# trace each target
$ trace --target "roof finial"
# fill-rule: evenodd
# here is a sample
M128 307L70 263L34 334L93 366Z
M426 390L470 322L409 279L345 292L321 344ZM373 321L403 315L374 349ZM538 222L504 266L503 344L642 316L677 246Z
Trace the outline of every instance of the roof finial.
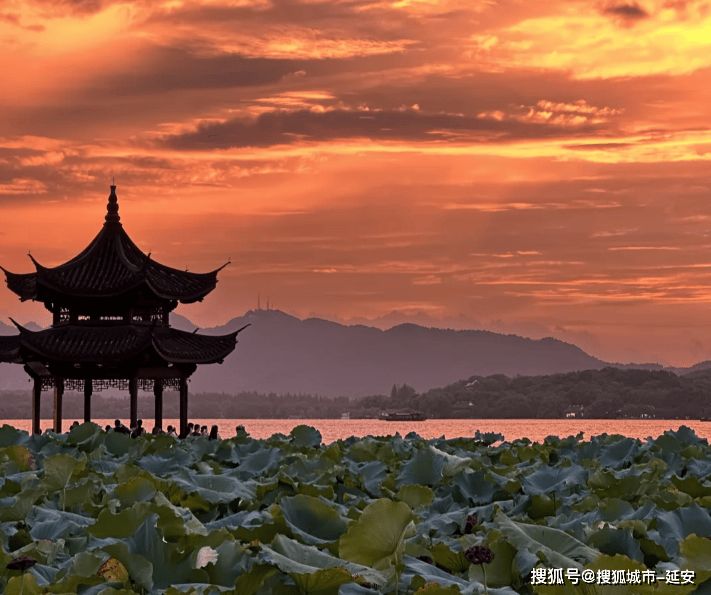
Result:
M118 207L118 200L115 191L116 187L113 183L110 187L111 191L110 195L108 199L107 210L107 214L105 217L105 221L108 223L117 223L120 221L120 217L118 214L119 205Z

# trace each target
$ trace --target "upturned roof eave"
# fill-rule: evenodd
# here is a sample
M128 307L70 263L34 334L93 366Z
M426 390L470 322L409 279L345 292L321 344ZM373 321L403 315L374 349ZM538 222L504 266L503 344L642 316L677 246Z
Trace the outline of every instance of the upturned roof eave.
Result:
M40 331L32 331L22 326L11 318L11 320L19 330L19 340L20 348L44 359L62 362L120 364L146 351L151 345L151 328L144 329L140 327L129 327L136 332L145 336L138 337L139 341L131 348L114 354L109 358L100 358L100 354L93 354L86 356L73 351L59 351L51 349L47 349L36 340L38 336L77 330L85 333L88 329L84 327L68 327L44 329ZM28 359L20 354L22 363ZM124 329L127 327L115 327Z
M208 343L213 343L216 353L199 357L180 357L170 353L161 344L161 334L169 333L174 336L186 338L192 337L196 333L190 333L169 327L160 329L153 336L152 340L153 346L159 356L167 362L177 364L184 364L188 363L197 364L203 364L222 363L226 357L232 353L236 347L237 341L236 337L247 325L235 332L224 335L200 335L201 340Z
M226 335L199 335L203 346L195 345L184 347L174 345L172 349L166 345L172 341L189 339L193 334L168 327L153 326L147 327L129 327L138 335L136 343L128 349L113 351L108 358L103 350L87 354L80 351L60 347L63 340L59 339L60 349L48 349L41 343L41 337L56 334L65 337L75 332L79 334L92 333L95 327L77 326L44 329L40 331L31 331L10 318L18 329L19 335L10 335L11 339L0 338L0 363L25 363L31 359L66 363L95 364L121 364L144 353L152 351L168 364L204 364L221 363L236 347L238 333L246 327ZM126 330L125 326L101 327L105 339L107 334ZM175 353L182 350L186 351L184 356Z
M22 364L23 362L19 354L20 342L20 334L14 335L6 335L0 336L0 363L9 363Z
M19 296L22 301L36 298L36 273L28 273L22 274L14 273L0 266L0 270L2 270L6 277L6 283L9 290ZM34 292L23 291L16 286L19 284L29 282L34 282L35 288Z

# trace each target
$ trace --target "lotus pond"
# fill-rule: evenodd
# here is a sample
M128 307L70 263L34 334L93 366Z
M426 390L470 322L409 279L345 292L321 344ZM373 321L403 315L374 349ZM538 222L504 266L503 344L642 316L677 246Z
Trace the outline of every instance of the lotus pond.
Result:
M150 435L135 439L85 423L64 435L30 435L7 425L0 428L0 591L8 594L73 593L86 595L199 593L313 595L421 594L562 595L578 593L701 595L711 593L711 449L686 426L645 441L618 436L548 438L541 444L522 439L499 444L499 434L478 434L472 438L424 440L417 435L351 438L324 445L317 430L302 425L287 434L256 441L245 433L223 441ZM530 584L535 568L601 572L694 572L691 584L577 585ZM25 570L25 557L37 562Z

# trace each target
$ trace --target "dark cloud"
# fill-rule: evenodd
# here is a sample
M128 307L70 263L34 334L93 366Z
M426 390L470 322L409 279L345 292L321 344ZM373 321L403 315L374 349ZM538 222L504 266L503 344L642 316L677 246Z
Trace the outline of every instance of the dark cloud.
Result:
M40 32L45 30L45 26L36 24L36 25L23 26L20 22L20 15L16 13L0 13L0 21L4 21L31 31Z
M603 143L581 144L572 144L564 145L565 148L577 150L589 150L612 149L618 149L627 148L635 145L635 143L616 143Z
M0 20L8 22L15 25L20 25L19 14L15 13L0 13Z
M108 6L114 3L118 3L122 0L35 0L34 4L38 5L43 11L43 16L51 18L51 17L60 18L70 15L77 16L87 16L95 14L101 11Z
M102 93L109 87L114 95L141 95L178 90L201 89L224 89L272 84L278 82L285 76L304 69L304 61L256 58L246 58L236 55L199 56L184 48L154 48L151 68L129 74L124 74L108 78L95 87L94 93Z
M446 131L499 134L499 140L522 138L542 138L571 134L569 130L555 126L515 121L502 121L445 114L422 114L414 109L399 111L349 111L336 109L331 111L317 112L305 110L265 112L255 119L236 119L223 123L213 123L200 126L195 132L167 137L163 142L167 147L179 150L196 149L222 149L240 147L261 147L293 143L300 140L309 141L323 141L353 138L367 138L378 140L436 141L447 137ZM595 126L587 126L584 131L590 133L600 128ZM575 130L575 134L582 133L581 127Z
M626 21L634 21L643 19L648 17L650 15L640 5L636 3L610 5L604 8L603 13L621 18Z

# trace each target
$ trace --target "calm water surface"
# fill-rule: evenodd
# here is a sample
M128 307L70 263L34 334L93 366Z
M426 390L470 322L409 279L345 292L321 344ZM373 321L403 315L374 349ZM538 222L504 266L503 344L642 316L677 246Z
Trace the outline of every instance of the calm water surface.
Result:
M419 422L392 422L380 420L341 419L289 420L259 419L190 419L191 422L208 426L208 431L213 424L217 424L221 438L234 437L236 425L242 423L252 437L260 439L267 438L276 433L289 434L294 427L305 423L321 431L323 442L327 444L352 436L364 437L368 435L379 436L393 435L397 432L403 436L413 431L425 439L442 437L451 438L473 436L476 431L502 433L507 441L525 437L539 442L551 435L565 437L583 432L585 439L602 434L619 434L634 438L657 437L668 430L676 430L683 425L692 428L698 436L711 440L711 423L694 420L487 420L438 419ZM0 424L7 423L21 430L31 431L31 420L1 420ZM170 425L179 426L179 419L166 419L163 427ZM100 419L95 421L102 426L113 425L113 420ZM41 428L51 428L52 420L42 420ZM152 420L144 419L144 425L149 431L152 427ZM74 420L63 421L63 430L67 430ZM123 418L122 423L128 425L128 420Z

